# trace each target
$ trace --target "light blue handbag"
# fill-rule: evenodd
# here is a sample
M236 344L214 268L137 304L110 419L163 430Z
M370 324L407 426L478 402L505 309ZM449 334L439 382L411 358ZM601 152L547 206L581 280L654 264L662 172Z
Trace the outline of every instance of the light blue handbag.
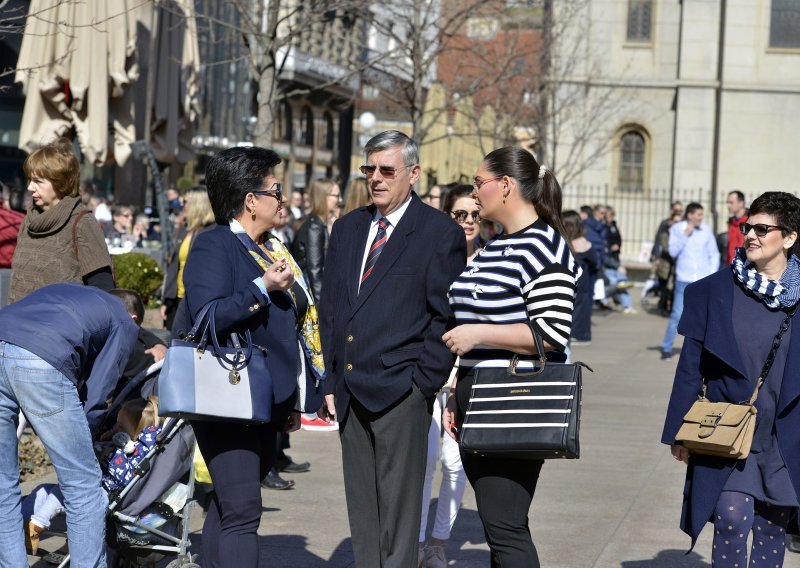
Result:
M248 422L270 422L273 399L273 381L266 364L266 353L262 348L253 346L250 331L246 329L243 340L237 333L231 334L228 347L219 346L215 324L216 301L212 301L201 310L192 329L183 340L173 340L167 354L158 381L159 415L195 420Z

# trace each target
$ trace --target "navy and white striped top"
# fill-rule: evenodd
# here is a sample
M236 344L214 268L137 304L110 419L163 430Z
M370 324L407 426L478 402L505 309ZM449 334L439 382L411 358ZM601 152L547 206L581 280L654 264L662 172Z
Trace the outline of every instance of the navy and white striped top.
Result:
M581 271L564 238L540 218L530 226L515 233L500 236L486 244L451 286L448 295L458 324L508 324L525 322L530 318L546 342L558 349L564 349L569 339L576 283ZM507 366L514 353L507 350L478 347L461 357L460 368ZM532 368L537 356L525 355L520 357L519 369Z

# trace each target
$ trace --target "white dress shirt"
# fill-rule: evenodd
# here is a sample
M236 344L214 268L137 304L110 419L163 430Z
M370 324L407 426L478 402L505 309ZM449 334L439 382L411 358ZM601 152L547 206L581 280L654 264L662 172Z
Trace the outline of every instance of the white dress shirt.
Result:
M720 263L720 254L713 231L710 226L704 223L699 227L695 228L688 237L685 233L688 224L686 220L673 224L670 230L669 243L669 253L675 260L675 279L684 282L695 282L717 271Z
M386 230L387 236L387 243L394 229L407 209L411 201L411 192L409 192L407 199L396 209L391 213L384 216L377 208L371 222L366 241L364 252L362 259L361 268L357 276L358 280L357 289L360 290L361 280L368 254L372 244L378 231L378 222L383 216L389 221L389 225Z

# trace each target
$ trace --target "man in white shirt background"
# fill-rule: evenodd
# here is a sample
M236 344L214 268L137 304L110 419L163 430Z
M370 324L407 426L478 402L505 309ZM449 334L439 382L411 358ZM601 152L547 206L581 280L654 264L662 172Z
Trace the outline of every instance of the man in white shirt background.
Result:
M674 297L669 321L661 347L661 360L668 360L673 356L672 349L683 308L684 293L687 286L717 271L720 263L720 254L713 231L709 225L703 223L704 209L699 203L693 202L686 206L685 219L673 225L670 230L669 243L669 254L675 261L675 274Z

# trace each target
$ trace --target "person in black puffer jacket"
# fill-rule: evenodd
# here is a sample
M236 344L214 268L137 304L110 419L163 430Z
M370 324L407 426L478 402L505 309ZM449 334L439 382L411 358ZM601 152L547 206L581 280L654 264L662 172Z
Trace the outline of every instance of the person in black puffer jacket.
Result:
M341 191L339 185L331 179L317 179L312 182L310 188L310 195L312 210L298 231L290 251L293 257L302 271L314 297L314 301L319 305L322 293L322 285L325 259L330 231L333 223L338 217L341 210Z

